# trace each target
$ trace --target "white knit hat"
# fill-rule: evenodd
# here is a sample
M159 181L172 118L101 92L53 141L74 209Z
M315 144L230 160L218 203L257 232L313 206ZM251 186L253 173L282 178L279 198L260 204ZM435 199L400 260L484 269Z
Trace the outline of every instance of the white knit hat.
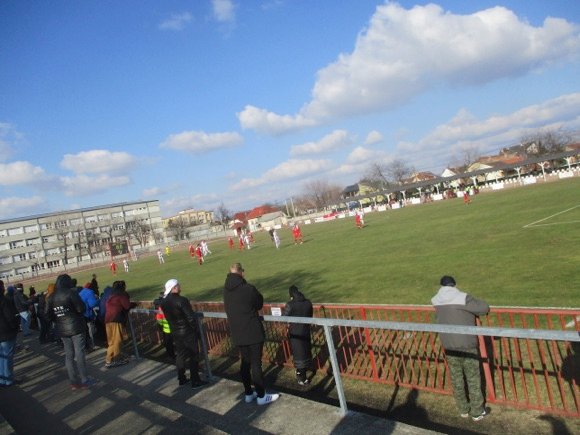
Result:
M164 297L166 297L172 290L175 286L179 284L179 282L175 279L171 279L166 282L165 287Z

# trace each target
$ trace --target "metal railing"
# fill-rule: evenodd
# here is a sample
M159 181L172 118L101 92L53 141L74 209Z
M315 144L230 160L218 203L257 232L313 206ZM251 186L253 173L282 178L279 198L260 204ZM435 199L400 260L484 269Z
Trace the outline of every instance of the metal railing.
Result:
M573 331L539 328L553 326L553 322L542 317L538 309L521 309L536 319L534 328L517 328L518 324L526 325L526 321L513 314L515 309L493 308L491 315L483 319L488 325L497 322L501 326L460 326L429 323L433 307L402 306L358 307L358 319L353 318L350 306L317 306L316 313L324 312L325 317L304 318L263 315L266 327L265 359L272 363L291 366L291 354L285 332L288 323L312 324L313 351L317 368L328 371L330 364L336 387L342 415L348 411L341 377L347 377L425 390L443 394L451 394L451 387L444 352L437 339L437 333L452 333L478 336L488 402L540 410L568 416L580 416L580 401L575 377L568 379L563 369L567 360L574 364L572 343L580 343L579 327L580 311L554 309L548 312L560 319L562 326L572 323ZM193 306L203 312L204 319L200 320L205 355L228 355L236 351L230 340L226 315L220 311L222 304L200 303ZM158 330L142 318L138 323L141 329L133 331L133 336L149 342L151 333ZM388 313L407 321L364 320L369 317L377 317L387 309ZM150 318L149 322L154 323L153 310L135 309L132 313ZM501 319L507 312L512 320L506 327ZM334 311L348 318L328 317L329 311ZM209 360L206 360L207 372L210 377Z

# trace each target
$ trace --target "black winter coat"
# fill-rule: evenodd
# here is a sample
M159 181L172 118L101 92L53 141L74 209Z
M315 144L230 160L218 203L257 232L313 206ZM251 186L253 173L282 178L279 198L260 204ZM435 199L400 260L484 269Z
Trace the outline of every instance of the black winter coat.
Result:
M3 296L0 296L0 342L4 341L15 340L19 330L20 318L11 300L8 299Z
M161 300L160 306L166 319L169 323L171 334L177 337L190 337L197 338L197 317L201 317L201 313L194 312L188 299L176 293L169 293L165 298Z
M230 329L230 333L234 344L237 346L244 346L264 342L265 336L263 325L259 315L259 311L263 306L263 295L252 285L247 283L241 275L233 273L229 273L226 278L224 286L224 304Z
M84 333L86 328L86 322L83 315L85 306L77 292L76 288L68 288L59 286L49 298L47 298L45 312L47 320L52 320L56 322L56 326L60 336L69 337L79 334Z
M294 364L297 369L302 369L310 367L312 359L311 348L311 341L310 324L290 323L288 334L292 351ZM300 292L296 290L292 293L293 299L287 303L282 314L286 316L307 317L313 317L313 311L312 303Z

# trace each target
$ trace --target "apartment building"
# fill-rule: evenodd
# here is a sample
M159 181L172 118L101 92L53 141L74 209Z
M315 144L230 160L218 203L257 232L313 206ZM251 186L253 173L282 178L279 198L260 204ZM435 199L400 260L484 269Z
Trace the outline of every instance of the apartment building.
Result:
M56 272L71 267L77 267L97 261L103 261L110 256L109 244L113 242L126 241L130 250L140 249L163 241L164 237L158 200L111 204L63 212L44 214L0 221L0 278L11 280L30 277L47 272Z

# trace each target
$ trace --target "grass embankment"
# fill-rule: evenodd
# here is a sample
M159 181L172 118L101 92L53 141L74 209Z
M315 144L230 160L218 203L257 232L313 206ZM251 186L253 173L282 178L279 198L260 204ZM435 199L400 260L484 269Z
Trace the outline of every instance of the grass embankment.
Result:
M283 244L276 250L267 233L256 233L256 246L249 250L229 250L226 241L210 241L211 254L202 267L191 259L186 249L174 250L162 266L154 255L131 263L131 273L123 272L121 263L116 277L106 268L96 270L101 288L117 279L124 279L134 300L150 300L156 297L167 279L176 278L181 281L184 294L193 300L220 301L223 282L230 264L236 260L243 263L248 281L256 285L268 302L286 302L288 286L295 283L314 303L399 304L428 304L437 289L440 276L447 273L455 276L460 288L495 305L562 307L578 306L579 284L577 274L580 257L578 246L580 231L580 178L477 195L468 206L460 198L383 212L368 213L365 217L365 229L356 229L353 218L302 226L305 244L294 246L290 229L279 230ZM90 280L91 270L72 274L81 283ZM37 289L45 289L47 281L36 283Z

